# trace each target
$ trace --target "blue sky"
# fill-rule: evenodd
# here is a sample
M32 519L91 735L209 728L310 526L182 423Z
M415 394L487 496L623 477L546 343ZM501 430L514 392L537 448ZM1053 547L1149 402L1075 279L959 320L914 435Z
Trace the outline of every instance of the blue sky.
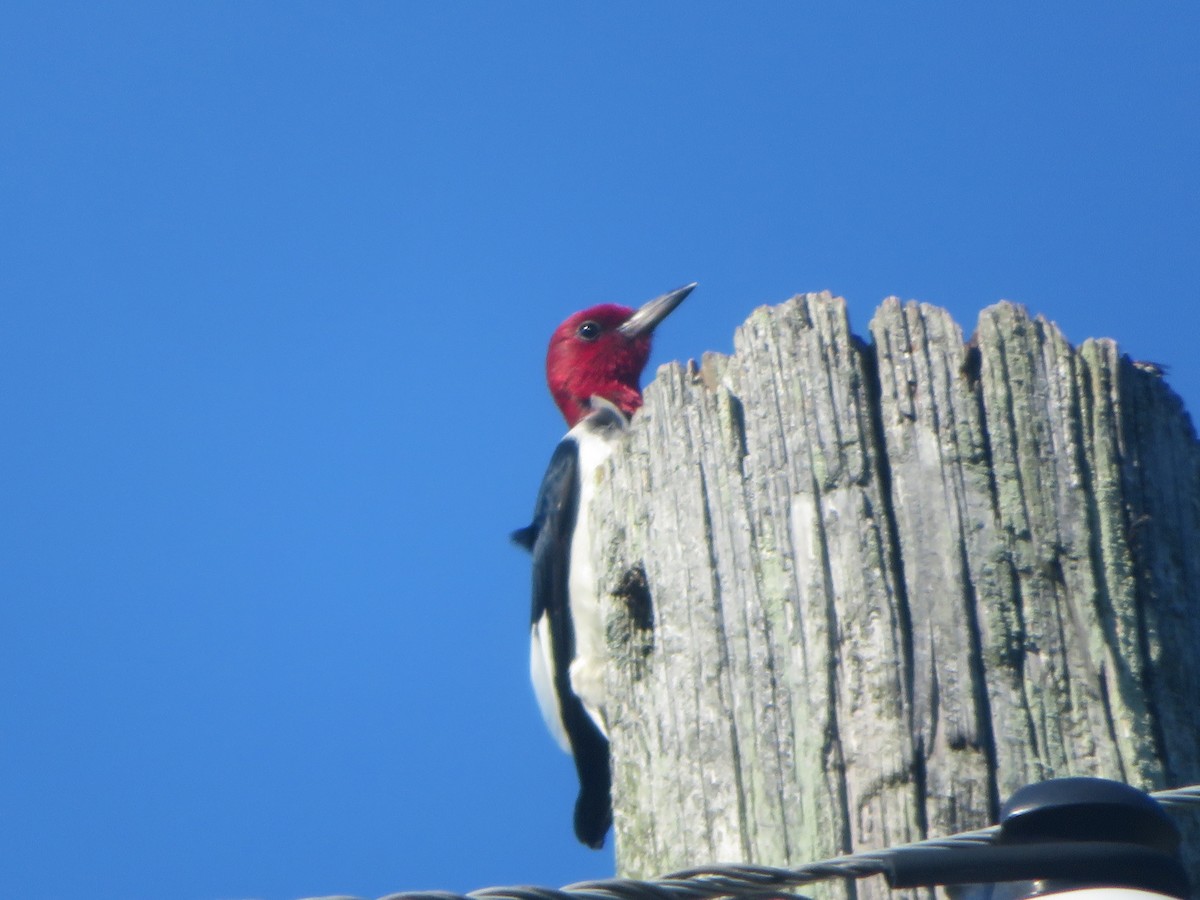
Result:
M307 895L570 881L612 874L612 856L577 846L570 830L574 770L543 729L527 681L528 561L506 538L527 519L542 470L563 427L541 381L545 340L561 318L596 301L635 304L693 279L701 286L661 330L653 364L731 349L731 334L755 306L821 288L847 296L858 332L888 294L947 305L969 332L981 307L1007 297L1057 321L1072 340L1112 335L1134 356L1170 365L1170 381L1194 412L1200 404L1195 337L1200 320L1200 7L1190 4L453 3L8 3L0 12L0 412L5 423L0 481L0 896L286 900Z

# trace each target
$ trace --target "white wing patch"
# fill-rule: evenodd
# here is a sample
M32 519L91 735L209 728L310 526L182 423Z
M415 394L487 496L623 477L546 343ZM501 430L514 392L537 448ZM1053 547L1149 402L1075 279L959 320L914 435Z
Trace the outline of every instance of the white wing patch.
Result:
M531 629L530 656L530 673L538 705L550 733L565 752L571 753L570 743L563 724L554 685L553 647L548 614L543 613Z

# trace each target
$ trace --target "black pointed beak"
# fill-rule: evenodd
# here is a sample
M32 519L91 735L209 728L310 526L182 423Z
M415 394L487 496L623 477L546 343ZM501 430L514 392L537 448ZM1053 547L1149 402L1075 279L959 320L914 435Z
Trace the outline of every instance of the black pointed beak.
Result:
M644 304L626 321L618 329L624 336L632 338L649 333L687 297L698 284L692 283L660 296Z

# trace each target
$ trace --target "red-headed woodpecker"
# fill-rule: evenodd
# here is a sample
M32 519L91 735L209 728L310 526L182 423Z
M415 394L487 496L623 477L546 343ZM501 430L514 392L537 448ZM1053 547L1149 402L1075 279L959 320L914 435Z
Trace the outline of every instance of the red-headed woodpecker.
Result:
M549 390L571 429L554 452L537 497L532 524L514 533L512 538L533 553L530 671L537 701L551 734L574 759L581 787L573 815L577 839L593 848L601 848L611 823L611 777L603 687L607 645L591 559L588 511L595 489L595 470L609 457L642 399L638 381L650 355L652 330L693 291L694 283L651 300L637 310L615 305L599 305L572 315L552 333L545 366Z

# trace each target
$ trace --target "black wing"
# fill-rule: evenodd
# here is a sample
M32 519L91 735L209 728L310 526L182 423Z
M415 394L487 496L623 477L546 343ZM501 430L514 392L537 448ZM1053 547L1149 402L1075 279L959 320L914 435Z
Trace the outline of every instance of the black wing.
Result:
M567 580L571 538L573 533L579 492L578 449L575 439L568 437L560 441L551 458L537 496L531 525L511 533L512 540L532 552L534 577L531 622L536 622L544 610L556 605L564 609L567 602Z
M578 507L579 485L578 448L574 438L568 437L559 443L551 459L536 500L532 524L511 534L514 541L533 553L531 623L536 624L543 615L548 616L554 661L553 680L562 722L570 744L580 783L580 792L575 806L574 829L579 840L590 847L601 848L611 823L611 776L608 741L589 716L570 684L569 669L574 656L574 632L569 613L569 567L571 544Z

